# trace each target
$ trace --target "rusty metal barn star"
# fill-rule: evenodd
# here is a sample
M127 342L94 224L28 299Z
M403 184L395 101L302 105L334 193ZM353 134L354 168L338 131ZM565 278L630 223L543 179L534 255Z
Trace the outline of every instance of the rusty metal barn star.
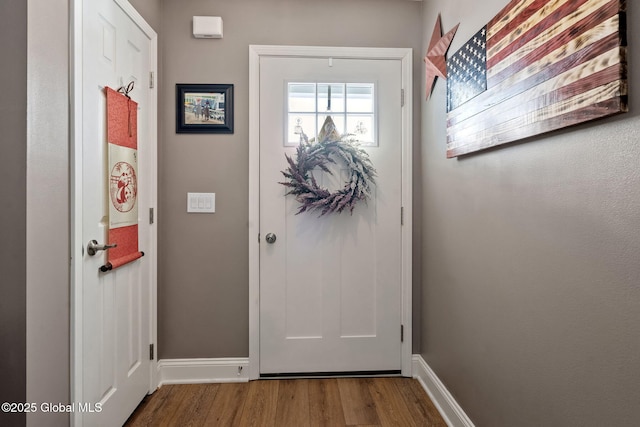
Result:
M432 34L427 53L424 59L426 65L425 70L426 99L428 100L433 88L436 77L441 77L446 78L447 76L445 55L448 50L459 25L458 24L451 30L442 36L441 18L439 14Z

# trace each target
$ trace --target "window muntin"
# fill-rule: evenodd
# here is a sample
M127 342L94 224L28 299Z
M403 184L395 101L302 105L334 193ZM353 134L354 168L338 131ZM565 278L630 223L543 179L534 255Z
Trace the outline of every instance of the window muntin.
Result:
M327 115L331 116L339 132L353 135L363 146L377 146L377 123L375 89L375 83L333 83L311 82L289 82L287 86L287 94L286 133L285 146L295 146L300 142L300 129L310 138L316 137Z

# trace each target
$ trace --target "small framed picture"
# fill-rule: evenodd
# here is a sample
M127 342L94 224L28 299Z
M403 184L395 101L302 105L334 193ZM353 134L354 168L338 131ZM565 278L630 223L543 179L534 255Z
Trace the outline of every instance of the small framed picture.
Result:
M234 132L233 101L233 84L176 84L176 133L213 133L230 134Z

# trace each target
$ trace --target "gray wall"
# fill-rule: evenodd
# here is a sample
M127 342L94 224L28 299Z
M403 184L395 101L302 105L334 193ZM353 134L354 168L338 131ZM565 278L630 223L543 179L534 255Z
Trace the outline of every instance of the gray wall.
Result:
M161 0L129 0L129 2L140 14L151 27L158 33L160 32L161 14Z
M232 357L248 356L248 83L249 74L248 49L249 44L276 44L405 47L415 48L416 84L420 81L421 2L379 0L321 1L277 0L193 1L165 0L162 4L162 37L163 41L161 123L159 202L159 358ZM175 83L231 83L235 85L235 133L231 135L176 135L175 130ZM220 40L205 40L192 38L191 20L194 15L221 15L224 22L224 38ZM186 214L186 192L216 192L216 213L212 215ZM416 141L419 140L419 116L416 116Z
M27 4L22 0L8 0L0 2L0 59L0 103L0 158L2 162L0 173L2 208L0 212L0 394L0 402L22 402L26 400L26 179L26 107L24 101L27 97ZM23 425L26 421L24 414L7 414L0 411L0 425L6 426Z
M640 420L640 174L640 128L638 56L640 52L640 35L632 24L629 29L630 113L455 160L445 160L445 83L439 80L432 99L423 104L422 165L423 275L422 354L477 426L633 426ZM451 55L507 4L507 0L436 0L424 2L423 39L425 50L439 11L445 32L461 22L450 51ZM627 2L629 23L640 22L640 9L635 2Z

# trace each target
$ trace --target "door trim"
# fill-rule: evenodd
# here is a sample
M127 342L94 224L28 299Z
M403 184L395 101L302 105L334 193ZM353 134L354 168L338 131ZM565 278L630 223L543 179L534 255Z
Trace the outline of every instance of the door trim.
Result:
M70 243L71 249L70 258L71 262L70 273L70 374L71 402L83 402L83 381L82 362L83 358L82 297L82 250L83 246L82 237L83 220L82 209L82 151L83 102L82 98L83 58L83 36L82 32L83 20L83 0L70 0L70 56L69 60L70 76L70 101L70 145L70 224L71 234ZM157 226L150 230L150 249L144 254L150 264L151 287L150 292L150 343L157 343ZM155 224L157 222L157 82L154 82L155 88L149 92L149 110L150 120L149 139L154 142L151 149L151 203L156 213ZM127 0L113 0L132 20L150 40L149 70L157 77L157 34L152 28ZM150 374L149 393L153 392L158 386L157 356L150 362ZM81 413L77 411L70 415L70 426L82 425Z
M412 371L412 186L412 143L413 135L412 88L412 48L363 48L341 47L249 45L249 240L249 379L256 379L260 378L260 323L259 308L260 294L259 271L260 264L258 234L260 221L259 200L260 98L260 57L269 57L376 59L388 59L401 61L402 86L405 96L402 111L401 137L402 151L402 205L406 213L401 231L402 247L402 323L404 327L404 340L401 344L401 374L410 378Z

